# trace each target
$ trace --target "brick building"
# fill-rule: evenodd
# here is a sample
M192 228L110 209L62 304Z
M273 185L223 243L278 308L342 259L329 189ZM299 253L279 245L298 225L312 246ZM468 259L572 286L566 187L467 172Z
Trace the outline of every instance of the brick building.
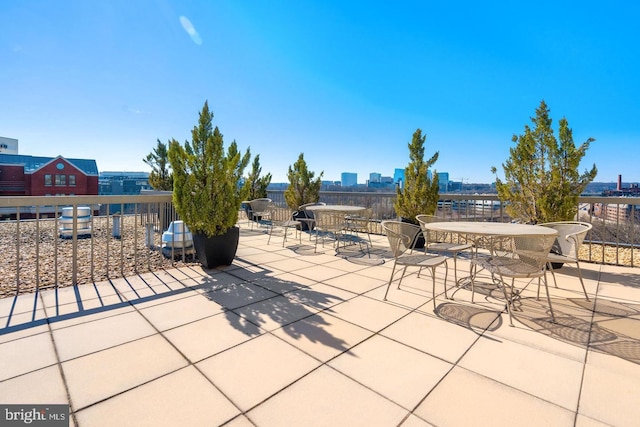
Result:
M93 195L98 195L98 171L96 161L85 159L68 159L61 156L54 157L46 157L12 154L0 154L0 196Z

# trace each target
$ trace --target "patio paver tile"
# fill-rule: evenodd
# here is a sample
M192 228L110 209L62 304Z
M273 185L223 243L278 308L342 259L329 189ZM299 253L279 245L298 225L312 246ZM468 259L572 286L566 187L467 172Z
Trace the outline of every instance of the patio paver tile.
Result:
M543 426L548 427L573 427L574 413L525 393L519 391L491 379L463 369L455 367L415 411L416 415L435 425L457 426L465 427L474 425L500 427L504 426L535 427Z
M315 314L319 309L312 307L299 304L294 300L290 299L286 296L278 296L254 303L234 310L238 314L242 317L265 331L271 331L293 322Z
M163 304L158 304L141 309L140 313L159 330L163 331L195 321L220 313L224 310L220 305L198 294L187 297L173 300L169 303Z
M87 408L76 413L79 425L96 427L127 426L137 427L143 425L158 427L195 426L213 426L220 425L238 415L241 412L193 367L189 366L136 388Z
M155 334L156 330L137 312L126 312L124 313L102 318L91 322L90 316L85 317L85 322L80 324L53 330L54 340L61 362L98 351L127 342Z
M368 389L361 386L352 380L327 367L321 367L293 385L248 413L249 418L253 420L257 425L266 426L365 426L370 427L398 425L403 418L407 415L407 411Z
M531 347L505 340L481 337L463 357L459 363L460 366L547 401L552 402L574 412L578 405L583 366L581 362Z
M67 402L67 394L58 365L53 365L4 381L0 381L0 394L3 404L22 404L36 402L45 402L53 404Z
M475 342L478 338L478 334L468 329L442 320L432 316L418 313L412 313L380 332L385 336L442 359L451 363L455 363Z
M375 332L379 331L406 315L409 311L400 307L382 302L363 296L358 296L343 303L333 306L330 310L331 314L344 320L348 321Z
M66 378L72 403L76 410L87 406L130 389L185 366L189 363L163 338L159 335L155 335L114 347L61 363Z
M273 331L272 333L312 356L324 362L348 350L355 345L371 336L372 332L323 312L321 312L312 316L290 324L282 328Z
M197 365L208 378L218 387L237 405L244 411L248 410L319 366L320 362L303 353L285 342L269 334L265 334L255 339L246 342L225 352L201 362Z
M450 369L453 365L381 336L374 336L351 349L350 354L344 354L329 362L329 365L411 411L432 389Z
M3 380L56 364L57 360L49 331L35 335L28 336L3 343L0 347L0 359L2 367L0 370L0 380Z
M163 334L192 362L196 362L228 349L263 333L259 328L231 311L227 311L167 331Z
M640 407L637 403L640 395L640 364L624 360L620 358L590 350L585 369L579 409L581 414L607 424L618 426L632 426L637 425L640 415ZM637 346L634 352L638 352ZM632 346L628 349L633 351Z

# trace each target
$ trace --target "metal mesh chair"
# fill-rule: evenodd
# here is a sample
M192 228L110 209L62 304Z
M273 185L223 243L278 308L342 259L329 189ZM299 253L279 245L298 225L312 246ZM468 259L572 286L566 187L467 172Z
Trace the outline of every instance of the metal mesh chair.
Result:
M297 221L292 219L293 212L286 208L273 205L267 206L268 218L267 223L269 227L269 232L268 245L275 228L282 228L284 232L282 246L284 247L289 229L293 228L295 233L298 234L298 229L301 224ZM301 233L298 237L301 245Z
M356 233L356 236L359 236L359 233L366 233L369 241L369 245L372 245L369 228L371 219L373 216L373 208L368 208L359 215L351 215L346 218L346 231Z
M451 233L433 231L428 229L427 224L442 221L437 216L422 214L416 216L425 238L425 247L426 251L443 254L446 254L452 257L454 262L454 279L456 284L458 284L457 271L457 258L459 254L473 249L473 245L469 243L454 242Z
M522 235L511 237L509 242L498 238L495 242L496 247L491 250L492 256L477 260L478 265L484 268L494 276L498 276L507 304L507 309L509 314L510 326L513 326L512 314L514 301L519 295L515 288L515 279L538 279L538 300L539 298L539 288L541 279L543 278L552 321L555 322L555 318L548 288L546 273L547 256L556 238L555 234L544 235L536 234L534 235ZM508 296L506 289L507 285L511 289ZM504 280L510 278L510 283ZM473 279L472 277L472 293L473 291Z
M309 233L309 240L311 240L311 234L315 227L315 218L314 213L306 208L312 206L324 206L327 204L323 202L319 202L315 203L309 203L299 206L298 211L294 213L294 219L306 225L306 227Z
M318 239L322 238L322 245L324 248L324 240L327 235L333 235L334 241L338 246L345 227L345 216L344 212L331 210L314 210L316 236L315 247L315 251L317 252Z
M435 271L437 266L445 265L445 271L444 288L445 298L448 298L447 294L446 281L448 273L447 257L421 252L413 253L413 246L417 236L421 231L420 227L412 224L398 221L383 221L381 225L388 239L394 259L394 263L388 285L383 300L387 299L388 292L396 271L396 266L403 266L401 277L398 282L398 289L400 289L400 285L408 267L411 266L420 268L418 276L423 268L429 268L432 278L432 288L434 311L436 307L435 280Z
M250 208L251 230L253 227L253 223L263 219L268 219L269 211L268 213L267 208L272 201L270 198L261 198L249 201Z
M553 228L558 231L558 236L547 258L547 268L551 271L555 287L558 287L553 267L553 263L566 263L575 264L577 269L578 275L586 300L590 301L589 297L586 290L582 276L579 261L579 249L585 238L587 233L593 228L590 223L574 221L563 221L561 222L542 223L537 225Z

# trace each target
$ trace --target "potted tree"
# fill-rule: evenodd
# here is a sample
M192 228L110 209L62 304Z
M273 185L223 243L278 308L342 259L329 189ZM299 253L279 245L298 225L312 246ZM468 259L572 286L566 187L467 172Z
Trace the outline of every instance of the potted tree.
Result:
M434 155L425 162L424 158L426 134L424 136L419 128L413 134L412 141L408 144L410 161L405 169L403 185L396 188L397 197L394 203L395 211L402 221L418 225L416 215L425 214L431 215L435 214L439 197L439 186L437 172L433 172L433 178L429 177L428 170L437 160L440 153L436 151ZM420 233L415 246L421 248L424 244L424 238Z
M289 167L287 175L289 180L289 185L285 191L284 196L287 204L290 209L295 212L296 219L302 219L301 224L302 230L310 230L310 223L313 224L313 221L303 221L308 218L313 219L312 213L304 210L299 210L300 206L312 203L317 203L319 200L319 193L321 186L321 179L323 175L323 170L316 179L315 173L309 170L306 162L304 158L304 153L300 153L298 159L293 165Z
M168 154L174 178L173 189L173 202L179 216L183 219L193 234L194 246L198 260L206 268L232 264L237 249L239 237L239 229L236 225L241 202L246 198L247 187L240 185L242 174L250 159L249 149L243 155L239 151L234 140L225 152L224 147L223 136L217 127L212 126L213 113L209 109L206 101L199 115L198 125L192 129L192 142L187 141L182 145L174 139L170 141Z
M247 187L248 196L247 200L253 200L263 198L267 198L267 189L271 182L273 174L269 173L261 177L260 175L262 170L259 159L261 155L257 154L253 160L251 170L245 182L245 186ZM247 218L250 218L250 205L245 203L244 208Z
M591 169L580 173L578 168L581 161L594 138L589 138L577 148L574 142L572 132L566 118L559 119L559 141L555 137L547 104L542 100L536 111L536 116L531 118L534 125L533 129L526 125L522 135L514 135L511 140L517 145L510 149L510 157L502 165L505 177L504 181L496 176L496 187L500 200L506 203L506 212L513 218L525 223L532 224L573 220L578 211L578 199L586 187L598 175L595 163ZM562 263L554 263L552 268L560 268ZM492 174L497 175L496 167L492 167Z
M559 120L559 142L555 137L548 108L543 99L536 111L536 117L531 118L534 125L533 129L526 125L522 135L513 135L512 140L517 145L510 149L510 157L502 165L505 176L504 181L496 176L496 187L500 201L507 201L506 210L511 217L530 224L547 222L572 220L577 213L579 197L586 187L597 175L596 165L581 174L578 170L579 164L594 138L590 138L576 148L566 117ZM497 168L492 166L492 174L497 175Z

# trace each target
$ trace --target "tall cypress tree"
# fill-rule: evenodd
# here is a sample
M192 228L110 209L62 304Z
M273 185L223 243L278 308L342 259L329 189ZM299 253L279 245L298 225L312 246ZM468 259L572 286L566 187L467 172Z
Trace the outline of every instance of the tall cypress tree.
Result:
M405 175L402 189L396 188L397 196L394 205L397 214L406 220L415 224L418 223L415 217L420 214L427 214L431 215L435 213L439 196L439 186L437 173L433 171L433 178L429 178L428 173L429 168L438 160L439 152L436 151L434 155L425 162L424 158L426 134L422 136L422 132L419 128L413 134L412 141L408 144L410 161L408 165L405 169Z
M156 148L142 160L148 165L151 166L152 170L149 175L148 181L152 188L156 190L171 191L173 188L173 176L169 168L168 145L163 143L158 138Z
M289 185L284 194L288 206L293 210L297 210L299 206L309 203L314 203L319 201L319 193L321 186L322 171L318 177L314 179L316 173L309 171L304 157L304 153L300 153L298 160L293 165L289 167L287 175L289 181Z
M260 176L262 169L260 165L259 154L254 157L252 164L252 169L248 176L247 180L245 183L249 190L248 200L252 200L260 198L267 198L267 188L271 182L273 174L269 173L264 176Z
M589 138L577 148L574 142L572 132L566 118L559 120L559 142L555 137L547 104L542 100L536 111L536 116L531 118L534 127L525 126L523 135L513 135L512 140L517 146L510 148L510 157L502 165L505 176L504 182L496 176L496 186L500 200L509 202L506 208L508 215L527 223L536 223L572 220L577 212L578 198L585 188L597 175L596 165L582 173L578 171L579 164L594 138ZM492 173L496 174L496 168L492 166Z

